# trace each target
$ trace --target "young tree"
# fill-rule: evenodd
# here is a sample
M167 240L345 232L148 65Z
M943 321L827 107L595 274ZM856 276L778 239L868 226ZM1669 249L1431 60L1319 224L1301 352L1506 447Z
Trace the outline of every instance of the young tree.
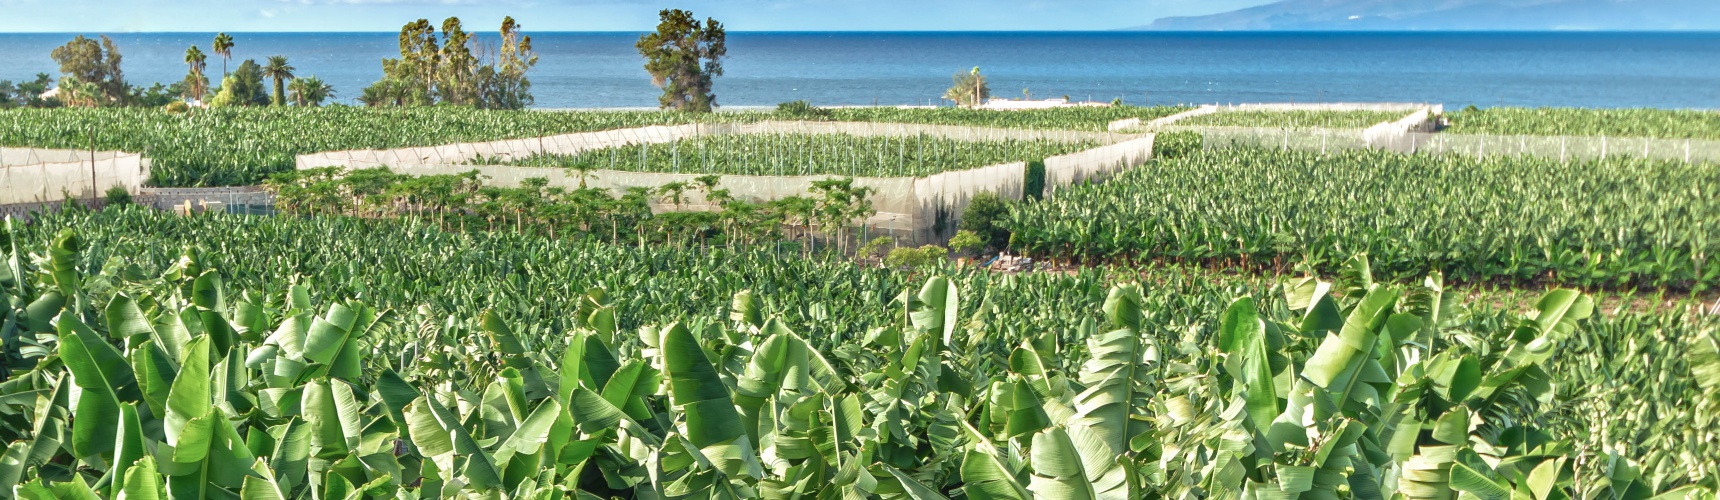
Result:
M208 90L208 79L204 74L207 56L194 44L186 50L185 61L189 68L188 73L184 81L187 94L183 97L200 100L205 96Z
M53 50L50 55L59 66L62 76L61 89L73 94L62 96L62 100L91 106L109 104L123 104L128 92L120 67L122 57L117 47L111 39L104 35L100 42L78 35L68 43Z
M51 75L44 73L38 73L34 81L18 83L16 87L16 94L15 98L21 106L35 108L47 108L58 107L63 104L55 97L41 98L42 94L46 93L53 81Z
M534 99L530 93L531 83L525 74L537 63L538 57L534 51L531 37L523 35L519 24L511 16L504 19L500 32L502 42L497 60L498 66L493 71L495 85L493 85L483 106L494 109L522 109L534 103Z
M224 79L220 90L210 103L211 107L242 106L255 106L268 104L269 97L263 83L263 69L253 60L246 60Z
M723 75L722 60L726 55L726 34L722 24L710 18L702 23L695 19L691 12L677 9L667 9L660 12L661 22L654 33L642 36L635 46L646 59L645 69L652 75L653 83L665 92L659 99L661 107L680 111L709 112L716 104L712 87L714 78Z
M230 59L232 54L232 49L235 45L233 37L223 32L218 34L214 39L212 45L212 50L223 59L223 78L228 73L227 68L227 63Z
M333 87L316 76L312 76L296 79L287 86L291 92L291 99L299 106L321 106L324 101L335 96L336 92Z
M403 26L399 36L399 46L401 54L396 72L390 72L391 76L412 83L411 92L424 96L425 101L430 97L441 59L439 45L435 33L435 27L424 18Z
M460 105L471 105L477 100L478 90L475 80L479 63L472 50L475 43L471 34L464 31L460 19L456 17L448 17L442 24L442 42L439 58L442 69L437 76L436 94L443 102Z
M262 68L262 76L273 80L273 91L271 97L271 104L275 106L286 106L285 81L295 78L293 72L297 69L290 65L286 57L282 55L269 56L267 65Z
M953 84L942 97L955 102L959 105L969 107L976 107L984 103L990 96L990 91L985 77L980 73L980 69L976 66L968 73L959 73L953 76Z

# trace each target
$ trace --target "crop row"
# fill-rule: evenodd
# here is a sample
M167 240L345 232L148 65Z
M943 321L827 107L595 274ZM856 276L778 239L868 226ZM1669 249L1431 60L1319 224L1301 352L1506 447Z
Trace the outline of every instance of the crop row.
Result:
M452 234L416 225L329 218L171 217L146 211L60 214L7 233L1 286L8 329L0 475L19 498L306 497L609 497L1180 498L1212 495L1407 498L1711 498L1719 448L1712 416L1720 404L1716 322L1677 314L1605 316L1587 296L1561 289L1542 296L1528 317L1465 304L1435 276L1416 286L1373 284L1364 273L1336 283L1302 279L1277 285L1155 270L1144 284L1113 281L1103 273L1000 275L957 269L922 269L913 274L756 251L733 253L585 245L510 234Z
M1708 110L1536 108L1498 108L1478 109L1473 107L1446 115L1450 123L1444 133L1489 135L1592 136L1720 140L1720 112Z
M840 109L821 117L782 116L759 112L692 115L667 112L512 112L451 107L382 109L332 107L324 108L257 108L202 110L185 113L136 108L102 108L21 109L0 111L0 147L118 150L140 152L153 161L150 183L157 186L210 186L255 184L275 172L292 169L295 155L349 149L381 149L529 137L664 124L703 122L749 122L767 119L827 119L857 121L882 121L1022 128L1100 130L1116 115L1174 113L1166 108L1086 108L1025 112L886 108Z
M1010 215L1015 247L1035 254L1091 258L1170 259L1286 269L1297 264L1327 272L1338 270L1353 254L1368 253L1376 273L1406 280L1437 269L1462 282L1554 282L1587 286L1707 288L1720 283L1720 244L1720 200L1711 194L1720 184L1720 171L1705 165L1617 158L1564 164L1554 160L1517 157L1473 158L1355 151L1326 156L1310 152L1228 149L1163 160L1101 184L1061 191L1053 198L1019 207Z
M1366 128L1385 122L1395 122L1409 115L1409 111L1262 111L1251 110L1247 111L1223 111L1183 119L1172 124L1178 126L1205 126L1283 128L1301 129L1305 128L1358 129Z
M583 170L605 169L640 172L740 175L832 175L870 177L920 177L946 171L969 169L1004 163L1037 161L1096 147L1094 141L1068 142L1043 139L968 141L921 135L900 137L839 134L742 134L703 136L666 143L638 144L586 151L569 155L536 155L503 164Z
M1147 107L1125 106L1100 106L1004 111L961 108L935 108L931 109L874 107L830 108L824 119L839 121L926 124L935 125L955 125L1034 130L1070 130L1103 132L1112 121L1135 118L1147 121L1184 112L1191 108L1180 106L1159 106Z

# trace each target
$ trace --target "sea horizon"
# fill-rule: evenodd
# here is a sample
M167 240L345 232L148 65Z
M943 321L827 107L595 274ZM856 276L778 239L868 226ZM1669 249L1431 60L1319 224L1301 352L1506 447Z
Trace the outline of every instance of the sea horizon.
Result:
M730 31L726 75L716 80L717 103L728 107L767 106L802 99L818 105L937 105L953 74L980 66L997 97L1059 97L1140 105L1263 102L1427 102L1453 107L1492 106L1715 109L1720 101L1720 31L1194 31L1104 30L1096 31ZM633 45L636 31L531 31L541 61L531 74L537 109L635 108L656 106L657 94ZM397 31L277 32L228 32L238 41L229 68L244 60L285 54L303 76L315 75L336 87L338 102L351 104L364 87L382 77L380 60L398 55ZM182 54L192 43L207 49L214 32L112 32L123 54L126 80L139 85L179 81L186 72ZM48 52L79 33L0 33L0 80L24 81L41 72L58 75ZM220 73L223 61L210 57L209 73ZM475 24L466 28L481 37L495 37Z

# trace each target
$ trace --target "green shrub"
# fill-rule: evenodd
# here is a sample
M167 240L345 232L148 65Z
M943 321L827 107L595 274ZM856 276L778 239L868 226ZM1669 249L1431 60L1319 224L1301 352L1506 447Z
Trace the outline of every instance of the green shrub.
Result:
M1010 234L1006 222L1009 215L1011 202L993 193L986 192L976 195L970 202L964 213L958 228L976 234L984 243L982 249L1003 247L1009 242Z
M126 187L116 185L105 191L105 200L107 205L124 205L131 204L133 200L131 195Z
M803 100L778 103L776 110L777 115L785 118L800 119L828 119L831 115L830 110L813 106L809 101Z
M1045 165L1043 160L1027 162L1025 169L1024 194L1024 199L1039 200L1043 198L1045 187L1046 172Z
M949 248L959 253L975 252L984 249L987 243L977 233L967 230L961 230L949 241Z
M948 249L934 245L926 245L919 248L905 247L899 247L891 250L885 259L885 264L890 267L903 268L915 268L937 263L948 256Z
M856 254L857 257L881 257L884 248L894 244L895 240L888 236L881 236L874 239L859 248Z

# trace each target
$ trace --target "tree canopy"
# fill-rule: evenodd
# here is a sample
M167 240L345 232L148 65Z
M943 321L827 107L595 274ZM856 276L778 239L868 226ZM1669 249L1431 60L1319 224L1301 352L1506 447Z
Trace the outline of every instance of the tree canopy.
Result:
M500 46L492 52L484 49L475 35L465 31L459 18L451 16L442 23L440 36L435 26L425 19L420 19L403 26L399 36L400 58L382 60L385 78L364 89L358 100L368 106L400 106L429 105L441 103L489 109L523 109L533 103L527 72L538 62L530 37L523 35L520 25L511 17L505 18L499 31Z
M653 83L665 91L659 99L661 107L680 111L709 112L716 104L716 97L712 90L714 78L723 75L722 59L726 56L726 33L722 24L710 17L701 24L689 10L667 9L660 12L661 21L655 32L642 36L635 46L646 59L645 68L652 76Z

